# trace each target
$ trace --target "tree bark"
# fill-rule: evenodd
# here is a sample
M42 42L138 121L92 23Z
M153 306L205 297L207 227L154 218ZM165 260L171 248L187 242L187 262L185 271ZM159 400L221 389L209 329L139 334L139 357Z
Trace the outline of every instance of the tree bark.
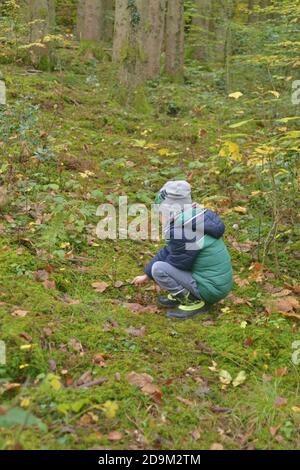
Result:
M104 37L105 16L104 15L105 9L104 0L79 0L78 6L77 19L77 35L80 40L101 41Z
M151 0L147 2L145 14L143 21L143 28L145 36L144 45L145 58L146 62L144 73L146 79L152 79L158 77L160 73L160 65L164 34L166 6L166 0Z
M29 32L30 38L30 43L36 44L36 45L33 45L30 51L32 63L37 66L43 58L49 59L50 48L51 48L50 42L43 43L45 36L52 32L55 25L55 0L28 0L28 17L30 28Z
M192 30L194 31L194 35L198 44L198 45L195 47L193 57L199 60L207 60L210 54L209 53L210 47L209 45L211 37L211 27L212 5L212 0L196 0L195 5L196 12L195 13L192 20Z
M42 41L45 36L53 29L55 22L55 0L29 0L28 4L29 8L30 35L30 42L35 42Z
M165 66L165 70L168 75L175 77L179 77L183 75L184 59L184 0L168 0L167 7L166 19L165 50L166 57Z
M108 42L112 41L113 37L114 29L114 22L115 4L115 0L103 0L104 2L104 40Z
M134 86L142 82L144 78L143 65L145 64L142 19L146 2L145 0L116 0L115 23L113 47L113 61L119 64L120 70L120 80L126 84L130 84Z

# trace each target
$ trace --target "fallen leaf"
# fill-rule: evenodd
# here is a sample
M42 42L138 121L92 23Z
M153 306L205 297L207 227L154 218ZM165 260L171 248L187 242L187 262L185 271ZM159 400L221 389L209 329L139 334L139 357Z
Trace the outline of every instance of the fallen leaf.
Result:
M102 292L106 291L109 286L106 282L102 281L97 281L92 284L92 286L95 290L95 291L99 293L104 293Z
M43 282L47 280L49 276L49 275L48 271L44 270L38 270L34 272L33 273L33 277L36 281Z
M286 398L282 397L277 397L275 400L274 405L279 408L280 407L286 406L288 401Z
M233 381L233 386L236 387L244 383L245 382L247 377L245 371L240 371L239 373Z
M82 345L80 341L73 337L73 338L70 339L68 343L69 348L70 348L78 352L83 353L83 349Z
M228 96L231 98L233 98L237 100L238 99L243 96L243 93L239 91L233 93L230 93Z
M32 342L32 338L33 340L32 336L25 332L21 332L19 335L20 337L24 339L28 342Z
M127 376L128 381L133 385L135 385L141 389L141 390L144 394L152 396L155 400L160 401L162 397L162 393L160 389L154 384L153 383L153 379L149 374L143 373L139 374L133 371Z
M193 406L196 404L192 401L179 396L177 396L176 399L182 403L189 406Z
M117 412L119 408L118 404L114 401L108 400L101 406L101 408L103 411L105 416L109 419L113 419L116 415Z
M106 365L104 357L100 354L96 354L93 359L93 362L100 367L106 367Z
M144 306L140 304L136 303L125 303L124 306L125 307L132 311L132 312L141 314L146 313L157 313L159 310L157 306L149 304L151 305Z
M72 305L76 305L80 304L80 300L74 299L71 298L68 294L64 294L63 296L59 298L61 301L67 304Z
M216 413L230 413L233 411L230 408L218 406L219 405L212 405L211 408L212 411Z
M21 384L19 383L5 383L7 384L3 384L2 387L6 390L4 391L9 391L17 389L21 387Z
M44 287L48 289L55 289L56 287L56 285L54 281L46 280L43 283Z
M213 443L210 448L210 450L216 451L220 451L224 450L224 448L222 444L218 443Z
M116 281L114 285L115 288L119 288L123 286L124 286L124 282L122 281Z
M132 326L130 326L130 327L126 329L127 333L131 335L131 336L138 337L145 336L146 331L146 327L144 326L143 326L140 328L135 328Z
M282 377L286 375L287 375L288 371L288 368L286 367L282 368L279 368L275 370L275 376L278 377Z
M200 439L201 435L200 431L198 429L194 429L196 430L192 431L191 435L193 439L194 440L196 441Z
M117 431L113 431L111 432L110 432L108 436L108 440L112 442L121 440L123 437L122 433Z
M245 345L243 346L247 348L252 346L254 341L253 340L251 337L247 337L249 338L246 338L243 344Z
M225 370L221 370L219 373L219 378L222 384L227 385L228 385L232 382L232 378L229 372Z
M14 310L16 311L12 312L12 316L19 317L23 317L28 316L26 315L30 312L23 310Z
M270 434L273 436L271 437L275 437L277 433L280 428L280 426L274 427L275 426L269 428L270 432Z
M296 315L297 314L291 313L295 310L299 309L300 305L298 299L295 297L291 296L287 296L285 297L273 298L266 301L265 306L266 311L270 314L275 313L290 314L296 318L300 319L300 316Z

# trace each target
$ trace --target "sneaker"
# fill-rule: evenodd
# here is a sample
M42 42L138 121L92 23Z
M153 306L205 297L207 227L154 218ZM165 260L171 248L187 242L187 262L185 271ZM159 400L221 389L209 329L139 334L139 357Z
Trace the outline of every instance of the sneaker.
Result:
M206 304L203 300L199 299L197 299L192 302L187 302L178 306L177 308L168 311L167 316L167 317L172 319L172 318L184 320L190 319L200 314L208 314L208 308Z
M181 299L178 298L178 296L170 294L166 296L161 296L158 298L158 302L159 306L167 308L180 306L179 305L181 304Z
M192 294L186 291L182 292L177 293L179 294L169 294L166 296L160 296L158 299L158 304L162 307L168 308L171 307L176 307L181 305L182 304L190 303L197 300Z

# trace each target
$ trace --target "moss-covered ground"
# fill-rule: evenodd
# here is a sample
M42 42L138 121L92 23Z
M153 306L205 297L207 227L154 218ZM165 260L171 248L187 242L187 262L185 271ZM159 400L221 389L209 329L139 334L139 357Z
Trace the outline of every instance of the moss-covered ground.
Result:
M131 93L118 85L108 64L98 64L95 60L76 55L64 71L33 73L26 68L8 65L1 68L7 78L9 107L5 113L0 141L0 172L9 191L8 200L0 209L0 311L1 339L6 345L7 363L1 366L0 447L4 449L128 449L205 449L222 447L226 449L296 449L300 444L299 366L292 362L292 343L300 339L299 324L295 318L283 316L297 308L297 244L294 183L288 180L278 195L272 184L272 174L246 162L254 150L284 136L295 124L282 124L275 120L285 116L288 98L246 93L238 99L230 98L218 88L219 78L212 72L190 69L184 84L155 83ZM218 210L226 223L226 240L232 255L236 282L233 295L213 308L209 316L183 322L174 322L165 318L164 312L155 309L156 292L152 289L137 290L128 284L158 247L155 243L129 240L101 241L95 235L97 206L103 202L116 202L119 195L127 195L130 202L151 203L155 193L167 179L186 177L194 187L194 199ZM150 374L158 392L150 395L131 383L127 375L133 372ZM265 245L272 222L272 210L276 196L284 206L275 242ZM241 158L232 146L227 158L218 154L225 142L239 142ZM243 370L247 377L236 387L226 379L219 371L227 371L233 379ZM91 285L96 281L108 283L108 288L101 294ZM100 379L107 378L104 384L78 388L79 384ZM15 426L11 417L12 409L16 416ZM284 298L284 307L275 307ZM231 125L250 120L239 127ZM269 308L270 298L276 305Z

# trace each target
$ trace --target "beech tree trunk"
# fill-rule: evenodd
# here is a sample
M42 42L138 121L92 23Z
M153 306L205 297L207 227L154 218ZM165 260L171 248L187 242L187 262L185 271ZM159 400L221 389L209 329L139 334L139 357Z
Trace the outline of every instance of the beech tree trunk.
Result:
M29 32L30 38L30 42L37 45L33 45L30 51L31 59L34 65L38 65L44 57L46 61L49 56L51 46L51 42L44 43L43 41L46 35L52 32L55 25L55 0L28 0L28 17L30 29ZM36 44L40 42L40 46Z
M211 21L212 13L212 0L196 0L194 6L196 10L192 20L192 30L194 33L193 37L197 45L195 48L193 56L197 59L201 60L205 59L206 61L209 57L210 46L212 19Z
M166 9L167 0L149 0L146 4L145 18L143 20L143 27L145 36L144 45L145 59L146 63L144 72L145 78L150 79L157 78L160 74L160 69L161 55L164 37L164 32Z
M179 77L183 75L184 59L184 0L168 0L167 3L166 24L165 43L165 51L166 57L165 66L165 70L168 75L175 77L175 76Z
M29 0L28 4L29 10L30 37L30 42L37 42L42 41L45 36L50 32L54 26L55 22L55 0Z
M105 24L105 0L79 0L78 4L77 21L77 35L80 40L100 41L104 38Z
M103 0L104 2L104 35L103 39L106 41L110 41L113 39L114 27L114 22L115 4L115 0Z
M116 0L115 23L113 49L113 61L119 64L120 70L120 80L126 84L130 84L134 86L143 81L144 77L143 67L145 62L144 49L143 23L142 19L146 3L145 0L129 0Z

